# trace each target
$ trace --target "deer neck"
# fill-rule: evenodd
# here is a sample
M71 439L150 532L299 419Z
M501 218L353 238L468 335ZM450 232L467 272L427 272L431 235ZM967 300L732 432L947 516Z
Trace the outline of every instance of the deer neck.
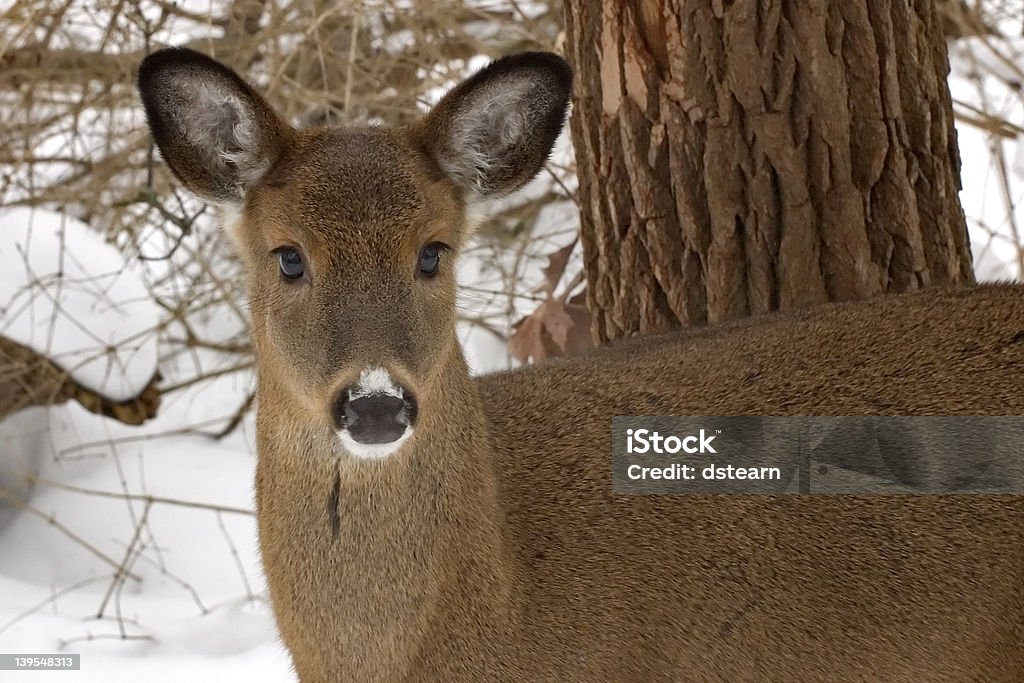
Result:
M486 628L507 632L518 611L513 603L517 573L508 548L484 414L459 347L439 373L441 386L425 400L415 436L391 459L361 462L338 452L334 432L280 411L282 390L271 373L261 373L259 380L257 503L261 547L273 604L287 644L294 649L321 642L323 652L309 652L308 656L338 658L338 665L354 672L364 665L384 668L364 671L369 676L396 676L412 667L427 638L459 639L459 635Z

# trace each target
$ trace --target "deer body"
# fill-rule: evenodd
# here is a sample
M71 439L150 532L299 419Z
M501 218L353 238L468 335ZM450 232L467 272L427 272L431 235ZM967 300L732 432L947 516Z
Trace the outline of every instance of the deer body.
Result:
M1024 368L1024 341L1014 338L1024 316L1024 289L992 286L964 292L930 292L633 340L577 358L471 380L463 367L456 411L461 429L411 452L407 461L348 468L298 449L291 437L261 441L258 487L261 543L281 626L303 680L755 680L1020 680L1024 673L1024 498L1013 496L611 496L609 414L1022 414L1024 405L1017 368ZM339 528L333 535L327 504L337 477ZM929 344L907 344L906 333L919 330ZM268 397L261 402L261 421L276 403Z
M657 680L1024 680L1024 498L1013 496L611 496L610 419L613 415L1024 414L1024 290L1010 285L902 296L632 340L560 362L472 379L454 335L454 281L445 259L466 241L474 201L512 191L537 172L560 127L568 95L568 70L556 57L530 54L500 60L453 90L421 123L408 129L292 130L232 71L194 52L169 49L146 59L139 82L154 137L171 169L193 192L223 208L248 271L258 374L257 508L262 556L278 626L302 681Z

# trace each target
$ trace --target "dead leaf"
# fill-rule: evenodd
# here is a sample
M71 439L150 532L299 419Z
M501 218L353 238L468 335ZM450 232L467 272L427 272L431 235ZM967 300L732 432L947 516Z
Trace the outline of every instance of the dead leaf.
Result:
M508 345L508 351L515 358L521 362L527 363L531 358L536 359L543 357L544 349L541 337L543 332L541 319L531 314L515 323L513 332L509 338Z
M569 299L565 307L566 312L572 319L574 324L570 330L569 337L564 348L566 353L575 353L594 346L590 325L591 321L589 311L586 305L586 289Z
M570 257L577 242L577 237L571 243L549 255L547 266L543 269L544 283L539 287L537 291L543 291L550 295L553 294L564 273Z
M593 345L590 329L590 319L585 303L585 292L581 292L567 301L552 297L542 302L534 312L517 322L514 327L514 331L509 340L509 353L522 362L539 361L552 357L580 351Z
M573 318L566 312L564 303L557 299L552 299L542 303L543 315L542 321L544 329L563 352L566 348L570 330L574 324Z

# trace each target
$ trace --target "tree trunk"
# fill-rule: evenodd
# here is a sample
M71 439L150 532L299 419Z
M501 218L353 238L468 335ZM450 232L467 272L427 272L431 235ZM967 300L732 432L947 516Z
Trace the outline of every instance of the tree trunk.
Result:
M959 161L947 78L948 66L942 26L929 0L565 0L569 56L577 71L571 128L578 162L585 265L594 337L601 341L676 325L719 321L828 301L857 299L932 286L974 283L970 247L959 199Z

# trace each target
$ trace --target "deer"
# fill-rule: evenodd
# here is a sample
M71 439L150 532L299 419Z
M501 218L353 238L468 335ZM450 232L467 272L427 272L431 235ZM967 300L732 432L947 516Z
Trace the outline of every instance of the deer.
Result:
M245 270L256 366L257 446L255 493L260 554L276 624L300 681L1024 680L1024 498L1013 495L612 495L609 420L619 415L1024 415L1024 289L1007 283L900 294L635 337L571 356L481 376L471 375L456 333L455 259L470 239L487 202L518 190L542 169L567 117L573 70L555 53L531 52L501 57L454 87L420 119L403 127L352 125L302 128L287 122L258 90L229 67L188 48L165 48L146 57L138 70L138 87L151 134L167 166L185 189L215 207Z

